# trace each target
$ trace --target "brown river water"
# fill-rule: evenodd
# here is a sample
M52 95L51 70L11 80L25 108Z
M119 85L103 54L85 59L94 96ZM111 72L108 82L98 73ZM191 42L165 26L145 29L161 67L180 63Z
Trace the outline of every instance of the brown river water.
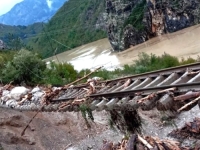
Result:
M80 46L80 47L70 50L44 60L46 61L65 62L69 62L74 65L75 69L79 70L89 68L87 69L92 69L100 66L104 66L104 68L111 70L116 68L125 64L132 64L135 59L137 59L140 52L144 52L150 54L155 54L159 56L165 53L175 56L181 59L182 57L186 58L191 57L196 59L200 53L200 25L196 25L171 34L167 34L151 39L146 42L130 48L127 50L120 52L112 52L112 49L109 43L108 39L104 39Z

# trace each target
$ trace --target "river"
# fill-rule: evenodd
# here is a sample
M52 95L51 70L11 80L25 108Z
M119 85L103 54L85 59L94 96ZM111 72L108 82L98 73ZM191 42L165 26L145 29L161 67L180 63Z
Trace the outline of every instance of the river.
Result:
M163 55L161 54L167 53L171 55L175 56L181 59L182 57L184 58L191 57L196 59L200 53L200 25L196 25L170 34L167 34L153 38L144 43L138 45L130 48L127 50L120 52L113 52L108 40L109 39L104 39L93 42L62 53L44 60L46 61L65 62L69 62L74 65L75 69L79 70L89 68L87 69L92 69L100 66L104 66L104 68L111 70L116 68L125 64L132 64L135 59L137 59L140 52L144 52L150 54Z

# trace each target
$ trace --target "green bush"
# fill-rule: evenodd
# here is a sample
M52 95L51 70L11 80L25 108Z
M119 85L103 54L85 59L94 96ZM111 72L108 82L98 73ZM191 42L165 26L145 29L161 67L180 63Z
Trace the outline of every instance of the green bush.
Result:
M131 67L135 68L135 73L142 73L156 70L172 67L177 66L179 65L179 61L178 58L165 53L161 56L156 56L155 54L151 54L149 55L145 53L141 53L138 55L138 59L134 61L134 65Z
M146 0L142 0L141 2L134 7L129 17L125 20L124 25L124 27L128 25L129 24L133 25L133 28L134 26L137 30L141 31L144 30L143 19L144 14L146 6Z
M25 50L20 50L19 52L15 54L13 60L7 62L4 69L3 68L1 77L3 82L6 83L13 81L14 83L18 84L22 82L24 82L30 84L38 83L41 79L44 71L46 67L44 62L35 54L29 51Z
M186 59L182 58L180 62L180 65L184 65L188 64L195 63L198 61L194 59L189 57L189 58Z
M16 53L16 51L11 51L3 50L5 51L0 51L0 69L3 69L5 65L8 61L11 61Z
M73 66L69 63L58 64L51 62L47 68L45 64L38 55L26 50L22 50L17 53L0 53L0 80L4 82L4 83L8 83L12 81L17 84L24 82L28 84L48 84L60 86L64 85L84 76L91 72L91 70L87 69L82 70L79 72L76 71ZM138 74L161 69L178 66L179 65L183 65L197 62L197 60L191 58L183 59L179 61L177 57L172 56L166 53L160 56L157 56L153 54L140 53L137 60L134 61L134 64L130 65L124 65L122 69L116 69L112 71L109 71L105 69L102 69L94 73L90 77L98 76L104 79L104 80L117 78L120 77L130 75ZM83 82L85 83L87 79L83 79L79 83Z
M60 86L71 82L75 80L76 79L78 74L77 75L77 71L74 68L70 63L57 64L53 62L51 62L49 67L44 71L44 78L43 83L47 84L56 85Z

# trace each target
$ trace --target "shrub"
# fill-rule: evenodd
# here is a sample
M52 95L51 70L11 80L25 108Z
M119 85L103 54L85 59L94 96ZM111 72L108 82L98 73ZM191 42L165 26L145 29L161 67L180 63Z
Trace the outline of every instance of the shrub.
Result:
M156 70L172 67L177 66L179 65L179 61L178 58L165 53L161 56L156 56L155 54L151 54L149 55L143 52L138 55L138 59L133 62L135 62L133 66L131 67L135 68L135 73L142 73Z
M164 53L161 57L160 65L162 68L166 68L178 66L180 65L179 62L178 58L174 56L172 56L168 54Z
M13 60L7 62L6 66L5 67L2 72L2 81L6 83L13 81L14 83L18 84L22 82L24 82L30 84L38 83L41 80L43 72L44 71L46 67L44 62L35 54L29 51L25 50L20 50L16 55L15 53Z
M189 57L189 58L186 59L182 58L180 62L180 65L184 65L194 63L198 61L194 59Z
M43 83L47 84L58 85L58 86L63 85L69 83L73 81L77 78L77 72L74 68L70 63L57 64L53 62L51 62L49 68L46 68L45 72L44 70L44 74L45 80L44 78Z

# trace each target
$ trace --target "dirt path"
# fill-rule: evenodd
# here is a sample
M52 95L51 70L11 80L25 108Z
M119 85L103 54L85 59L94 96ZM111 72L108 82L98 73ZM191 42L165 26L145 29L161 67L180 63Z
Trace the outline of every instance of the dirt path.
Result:
M150 54L150 53L158 55L162 55L165 52L171 55L178 57L178 58L187 57L197 58L198 55L200 55L200 44L199 40L200 30L200 25L197 25L171 34L167 34L159 37L154 38L146 42L131 48L122 52L117 52L113 53L110 45L108 39L104 39L91 43L82 46L77 48L57 55L57 59L55 56L50 58L46 59L46 61L54 60L55 61L59 60L59 62L69 62L73 64L77 70L88 68L90 69L98 66L103 65L107 69L112 69L117 66L127 64L133 63L133 60L137 59L140 52L144 52Z

